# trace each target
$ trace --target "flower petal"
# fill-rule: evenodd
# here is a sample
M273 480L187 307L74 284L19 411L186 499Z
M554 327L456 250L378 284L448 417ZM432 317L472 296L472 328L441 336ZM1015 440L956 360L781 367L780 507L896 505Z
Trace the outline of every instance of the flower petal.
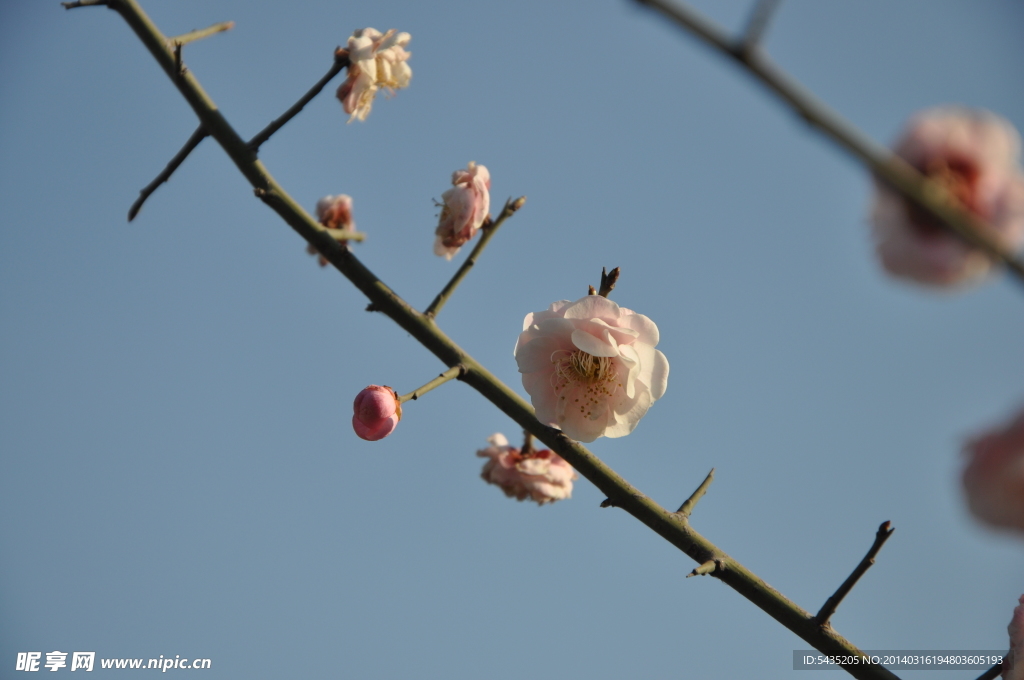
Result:
M589 295L573 303L564 310L564 317L568 319L580 319L609 318L617 319L620 315L618 304L600 295Z

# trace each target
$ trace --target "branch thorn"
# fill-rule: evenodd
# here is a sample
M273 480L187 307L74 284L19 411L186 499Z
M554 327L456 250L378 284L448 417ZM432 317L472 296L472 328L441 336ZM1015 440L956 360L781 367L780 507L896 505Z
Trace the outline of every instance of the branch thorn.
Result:
M697 503L707 491L714 477L715 468L712 468L705 479L693 493L679 508L675 513L684 519L688 519Z

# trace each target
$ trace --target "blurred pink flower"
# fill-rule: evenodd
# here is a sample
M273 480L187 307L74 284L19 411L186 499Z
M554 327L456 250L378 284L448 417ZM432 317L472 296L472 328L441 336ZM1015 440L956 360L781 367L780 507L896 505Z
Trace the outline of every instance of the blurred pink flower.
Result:
M1010 651L1003 664L1002 675L1003 680L1024 680L1024 594L1019 600L1019 604L1014 610L1012 619L1008 627L1010 642Z
M341 102L346 113L350 114L349 123L354 119L365 120L369 114L377 91L382 87L392 94L396 89L408 87L412 74L411 69L406 62L412 54L404 49L411 39L410 33L397 33L394 28L383 34L373 28L357 29L348 40L347 46L350 63L345 81L339 86L336 95Z
M1024 412L1020 412L1006 427L996 428L973 439L966 444L965 451L969 459L963 474L963 482L970 511L978 518L991 525L1024 531Z
M344 193L336 196L327 196L319 200L316 206L316 213L319 223L327 228L336 229L355 230L355 225L352 215L352 198ZM307 245L306 251L311 255L318 255L318 261L321 267L327 266L328 262L317 250L313 245ZM347 244L346 240L338 240L342 245Z
M550 450L534 451L524 455L518 449L510 447L504 435L497 433L488 438L490 447L477 451L477 456L489 458L482 469L481 476L486 482L500 486L507 496L516 498L521 501L528 498L541 505L571 497L573 482L578 476L571 466L562 458Z
M473 238L489 215L489 198L490 176L486 167L470 161L466 170L458 170L453 173L452 180L453 187L442 194L443 204L437 229L434 247L434 253L449 260L458 252L461 246Z
M666 390L669 365L663 353L653 348L659 343L659 328L647 317L624 308L600 295L590 295L574 302L564 300L553 303L548 310L527 315L514 351L524 387L531 397L538 419L561 429L567 436L588 443L602 436L621 437L632 431L654 401L662 397Z
M992 112L955 107L941 107L922 112L913 117L895 146L894 152L918 170L942 184L972 212L987 222L994 230L993 236L1010 250L1017 250L1024 242L1024 180L1019 163L1020 137L1010 123ZM890 274L933 286L950 286L979 278L991 269L992 263L989 257L961 240L927 214L878 181L871 218L877 251L882 265Z
M361 391L354 400L354 413L352 422L355 433L361 438L368 441L377 441L387 436L394 430L401 418L402 412L397 393L389 386L370 385Z

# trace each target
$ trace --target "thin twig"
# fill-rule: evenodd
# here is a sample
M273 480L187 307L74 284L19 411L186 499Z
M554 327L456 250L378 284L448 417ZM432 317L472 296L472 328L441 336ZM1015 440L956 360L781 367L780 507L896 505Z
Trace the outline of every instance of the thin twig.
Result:
M61 2L60 4L66 9L71 9L81 7L106 5L108 4L107 0L76 0L71 2Z
M525 204L527 198L523 196L515 200L509 199L496 220L489 224L485 224L481 229L480 239L470 254L443 289L434 299L423 314L434 319L458 286L475 264L481 254L502 224Z
M722 29L684 3L667 0L634 0L638 3L651 6L719 51L735 60L792 108L809 124L815 127L865 165L876 177L943 224L959 237L995 260L1004 264L1020 282L1024 284L1024 263L993 237L994 229L964 207L962 203L940 184L926 177L908 163L869 138L806 90L779 68L760 50L744 50L741 42L733 39Z
M841 602L852 589L857 582L875 562L875 558L881 548L894 531L889 521L885 521L879 527L873 544L864 557L850 575L824 604L815 617L819 625L825 626Z
M680 507L675 513L684 519L689 517L697 503L705 494L713 480L714 476L715 468L712 468L702 483Z
M975 680L994 680L995 678L999 677L1003 669L1003 663L997 663L982 674Z
M596 294L607 298L615 287L620 275L620 268L618 267L613 268L610 272L607 272L603 266L601 276L600 287Z
M338 73L349 65L348 53L343 50L338 50L335 54L335 61L327 73L301 98L283 114L254 136L248 143L253 151L258 151L261 145L303 109Z
M166 182L180 165L208 134L201 123L177 154L173 157L165 168L151 183L141 190L139 196L128 211L128 221L131 222L137 215L146 200L162 183Z
M718 557L729 567L715 573L718 578L825 655L863 656L860 649L833 631L818 626L812 615L782 595L693 529L688 523L636 489L584 446L536 419L533 408L440 330L433 319L413 309L352 254L318 230L321 226L276 182L243 139L226 120L190 71L178 77L174 68L174 54L167 47L164 36L134 0L118 0L114 6L178 88L200 120L255 189L265 192L262 199L294 230L317 249L376 306L449 367L461 365L466 369L461 379L568 462L607 496L617 498L615 503L700 564ZM881 666L850 665L843 668L860 680L898 680L894 674Z
M173 46L179 46L209 37L218 33L224 32L232 29L235 25L234 21L227 21L215 24L203 29L194 30L184 34L174 37L168 39L168 43Z
M740 42L741 48L748 52L757 48L781 0L758 0L752 11Z
M462 365L457 365L445 371L435 378L424 385L409 393L398 398L399 404L412 400L417 400L420 396L453 379L460 378L465 369Z

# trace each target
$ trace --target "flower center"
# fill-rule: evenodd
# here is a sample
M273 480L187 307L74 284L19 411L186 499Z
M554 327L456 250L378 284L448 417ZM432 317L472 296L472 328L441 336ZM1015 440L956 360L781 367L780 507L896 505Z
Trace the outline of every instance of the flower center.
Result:
M927 162L924 167L919 169L931 179L942 185L970 211L982 217L986 217L977 202L977 184L980 172L974 163L967 159L955 157L940 157ZM922 209L907 201L911 226L919 237L928 240L947 234L945 227Z
M611 357L596 357L581 350L577 350L566 356L562 356L556 359L556 375L572 383L581 382L588 384L608 381L614 378L614 371Z

